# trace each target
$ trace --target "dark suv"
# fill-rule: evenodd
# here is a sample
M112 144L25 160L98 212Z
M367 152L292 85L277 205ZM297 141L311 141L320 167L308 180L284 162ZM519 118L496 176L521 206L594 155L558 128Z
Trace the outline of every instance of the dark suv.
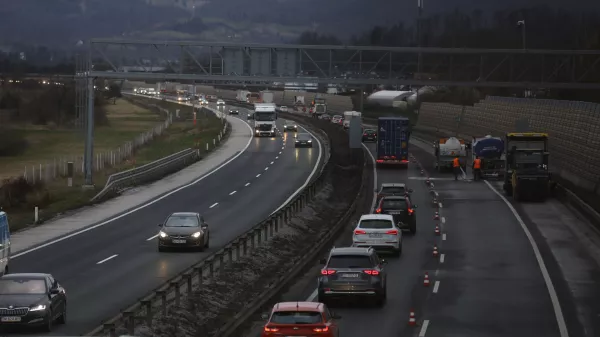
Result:
M375 300L376 306L382 306L386 299L387 277L384 267L386 261L378 257L374 249L370 248L348 247L341 248L333 248L330 253L328 258L320 261L324 266L318 279L318 301L327 304L336 299L361 298L369 298Z
M387 214L392 216L397 227L404 231L410 231L411 234L416 234L416 217L415 210L418 206L411 203L410 197L407 195L405 196L385 196L380 200L376 210L376 214Z
M383 197L388 196L404 196L409 194L413 192L413 189L409 188L403 183L382 183L380 189L375 191L377 194L377 202L379 202Z

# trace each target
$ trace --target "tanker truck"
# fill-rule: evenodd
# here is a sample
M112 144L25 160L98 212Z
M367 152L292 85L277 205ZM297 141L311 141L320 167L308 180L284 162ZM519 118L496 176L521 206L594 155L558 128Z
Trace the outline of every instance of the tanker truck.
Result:
M453 137L441 138L435 141L434 146L435 155L436 159L435 166L438 172L442 172L446 170L452 170L452 164L454 159L458 156L462 168L466 171L467 154L464 140Z
M496 178L502 178L504 175L505 157L504 150L504 140L500 137L493 137L490 135L485 136L474 136L472 142L472 157L473 161L477 156L482 160L481 172L481 177L485 179Z

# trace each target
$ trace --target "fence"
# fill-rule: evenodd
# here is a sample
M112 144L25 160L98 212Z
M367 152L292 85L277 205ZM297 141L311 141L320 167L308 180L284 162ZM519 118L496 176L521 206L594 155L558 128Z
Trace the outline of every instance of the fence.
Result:
M538 132L545 132L549 134L550 160L552 171L579 187L588 191L600 194L600 105L595 103L538 99L528 99L490 96L471 107L465 107L443 103L422 103L417 124L417 129L435 132L444 132L450 134L457 134L463 137L487 135L500 136L508 132L514 132L518 123L527 122L531 130Z
M141 134L131 141L125 143L116 149L109 151L94 154L94 163L93 167L95 172L118 166L125 162L132 157L136 149L138 149L162 134L172 123L172 116L166 110L167 116L165 121L148 131ZM25 167L23 176L29 183L47 182L60 177L67 176L67 171L68 163L73 161L74 167L74 174L81 175L84 171L84 157L80 155L78 156L67 156L59 157L47 162Z

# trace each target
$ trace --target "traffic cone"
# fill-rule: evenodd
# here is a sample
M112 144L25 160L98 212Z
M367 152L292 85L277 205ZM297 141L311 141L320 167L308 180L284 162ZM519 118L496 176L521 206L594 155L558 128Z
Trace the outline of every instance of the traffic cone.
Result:
M437 197L434 196L432 202L433 204L437 204L438 202Z
M435 257L438 257L439 253L437 245L434 245L432 254L434 258Z
M416 326L416 320L414 308L410 310L409 323L408 321L409 326Z
M427 179L425 181L426 185L430 185L431 182L429 177L427 177Z
M428 272L425 272L424 278L424 282L423 283L425 287L428 287L430 285L430 281L429 277Z
M423 175L424 174L424 170L420 170L420 174Z
M436 225L435 228L435 235L439 236L441 232L440 231L439 225Z
M439 217L439 212L435 212L434 216L434 220L439 220L440 216Z

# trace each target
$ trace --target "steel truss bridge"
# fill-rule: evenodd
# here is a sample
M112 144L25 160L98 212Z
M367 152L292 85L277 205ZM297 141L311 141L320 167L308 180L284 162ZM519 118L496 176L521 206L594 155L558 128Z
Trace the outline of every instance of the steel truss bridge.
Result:
M222 43L218 42L150 41L102 39L93 39L80 51L75 70L77 110L87 130L85 161L86 184L92 184L94 84L94 79L153 81L174 81L191 84L238 85L271 85L275 83L306 83L337 84L355 88L370 85L462 86L471 87L498 87L532 89L537 88L600 89L600 50L461 49L406 47L337 46Z

